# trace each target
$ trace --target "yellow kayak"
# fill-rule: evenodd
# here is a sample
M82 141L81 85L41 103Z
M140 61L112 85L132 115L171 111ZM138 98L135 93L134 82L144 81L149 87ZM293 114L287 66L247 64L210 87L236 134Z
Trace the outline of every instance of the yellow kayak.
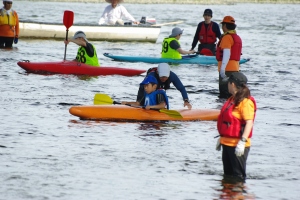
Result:
M74 106L69 109L69 113L82 119L100 120L109 121L193 121L204 120L208 121L213 120L217 120L220 110L214 109L185 109L173 110L180 113L182 117L179 118L172 116L172 114L162 112L155 110L147 110L142 108L138 108L122 105L87 105L83 106Z

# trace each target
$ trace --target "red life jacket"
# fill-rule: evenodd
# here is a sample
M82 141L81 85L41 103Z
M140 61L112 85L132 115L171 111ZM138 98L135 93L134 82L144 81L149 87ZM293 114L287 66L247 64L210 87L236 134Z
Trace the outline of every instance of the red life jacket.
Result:
M230 50L230 59L228 60L233 60L240 61L240 59L242 51L242 41L240 37L236 34L230 34L232 37L234 41L234 43ZM222 61L223 55L223 49L220 48L220 44L222 40L223 36L222 36L217 45L216 54L216 58L218 61Z
M212 27L213 23L212 22L208 25L207 30L205 24L203 21L200 32L199 33L199 42L202 44L213 44L217 41L216 38L216 34L213 32Z
M240 138L242 135L246 124L245 120L241 120L237 118L232 115L232 112L235 106L233 101L230 98L224 105L221 110L220 114L218 118L217 126L220 136L236 138ZM257 108L255 99L251 96L249 99L253 101L254 105L255 112L254 113L254 117L253 121L254 121L256 114L256 110ZM253 129L252 129L249 136L247 137L251 138Z

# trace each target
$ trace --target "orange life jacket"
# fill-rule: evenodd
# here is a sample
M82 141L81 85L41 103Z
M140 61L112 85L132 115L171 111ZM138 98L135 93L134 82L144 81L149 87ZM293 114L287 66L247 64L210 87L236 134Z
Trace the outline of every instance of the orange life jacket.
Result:
M234 41L234 43L230 50L230 59L228 60L233 60L240 61L241 54L242 50L242 41L241 39L236 33L232 34L230 33ZM223 35L217 45L216 54L216 58L218 61L222 61L223 55L223 49L220 48L220 44L222 40L223 37Z

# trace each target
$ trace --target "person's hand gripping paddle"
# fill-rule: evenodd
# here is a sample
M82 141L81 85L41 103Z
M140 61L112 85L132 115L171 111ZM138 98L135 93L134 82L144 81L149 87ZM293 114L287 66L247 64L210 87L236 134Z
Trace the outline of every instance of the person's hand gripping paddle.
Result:
M64 11L63 22L66 28L66 40L68 40L68 33L69 29L73 24L74 17L74 13L72 11L66 10ZM65 44L64 60L66 60L66 56L67 44Z

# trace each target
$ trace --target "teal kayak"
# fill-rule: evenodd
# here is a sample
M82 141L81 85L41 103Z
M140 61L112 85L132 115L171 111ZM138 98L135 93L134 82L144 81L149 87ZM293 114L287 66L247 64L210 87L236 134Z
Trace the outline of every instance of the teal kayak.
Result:
M117 61L136 62L155 63L161 63L180 64L191 64L210 65L217 65L218 63L215 56L194 55L192 55L182 56L182 59L170 59L154 57L136 56L131 56L115 55L108 53L104 53L103 55ZM251 59L241 59L239 64L242 64L247 62Z

